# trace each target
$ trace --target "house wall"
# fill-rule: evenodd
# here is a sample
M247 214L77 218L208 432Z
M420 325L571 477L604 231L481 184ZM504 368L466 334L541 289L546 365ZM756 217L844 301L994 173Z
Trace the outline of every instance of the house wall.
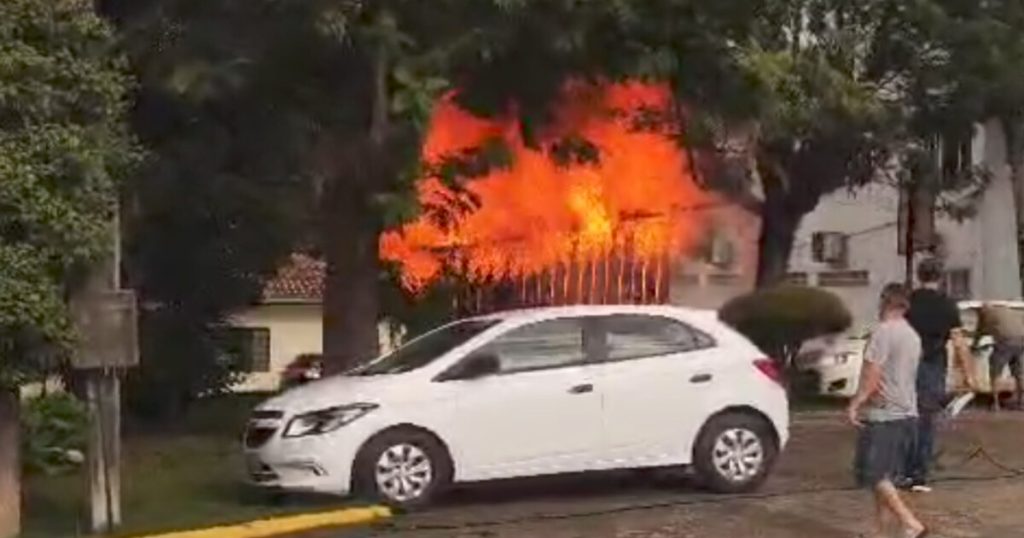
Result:
M815 210L805 216L797 233L789 265L790 275L805 276L809 285L819 285L822 273L841 271L866 271L866 283L824 287L842 297L854 316L854 330L860 330L872 324L877 316L877 296L887 282L903 282L905 278L905 258L897 252L898 190L890 185L872 184L858 189L838 191L824 197ZM1021 284L1018 276L1012 192L1008 167L1005 163L1005 143L999 127L991 122L980 127L973 142L975 164L985 166L991 174L990 182L979 203L975 217L959 222L938 216L935 229L944 237L947 270L969 270L971 294L975 299L1015 299L1021 297ZM733 267L725 269L695 259L679 264L674 273L671 294L672 303L706 308L717 308L730 298L753 288L759 228L758 217L735 208L719 210L709 216L709 222L736 243L737 259ZM840 232L848 235L848 260L842 267L813 261L811 243L814 232ZM727 285L714 276L732 272L737 276Z
M278 390L281 372L300 354L322 354L322 308L321 304L301 303L281 303L260 304L239 312L231 317L230 322L233 326L248 328L267 328L270 333L270 367L268 372L257 372L246 374L241 382L233 388L238 392L258 392ZM387 325L382 322L378 327L381 353L389 352L395 345Z
M231 318L231 324L238 327L270 329L270 371L247 374L242 382L235 387L238 392L259 391L272 391L278 388L281 373L287 365L299 355L307 353L322 353L322 307L318 304L302 304L275 303L254 306L236 314Z

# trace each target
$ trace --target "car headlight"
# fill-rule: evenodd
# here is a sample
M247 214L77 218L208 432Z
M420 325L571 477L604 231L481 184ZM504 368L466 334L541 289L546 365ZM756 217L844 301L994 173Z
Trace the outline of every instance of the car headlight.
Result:
M855 353L849 352L844 352L836 354L835 359L836 364L840 365L847 364L851 360Z
M285 438L324 434L338 429L352 422L378 407L376 404L364 403L358 403L319 410L298 415L290 420L283 434Z

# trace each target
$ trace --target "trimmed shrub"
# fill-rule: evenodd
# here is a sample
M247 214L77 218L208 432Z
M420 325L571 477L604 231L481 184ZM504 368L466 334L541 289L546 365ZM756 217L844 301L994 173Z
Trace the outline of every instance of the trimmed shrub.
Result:
M840 298L831 292L818 288L790 285L782 285L760 290L732 299L719 310L719 318L743 334L767 353L787 366L791 364L803 343L809 339L845 331L852 324L852 316Z

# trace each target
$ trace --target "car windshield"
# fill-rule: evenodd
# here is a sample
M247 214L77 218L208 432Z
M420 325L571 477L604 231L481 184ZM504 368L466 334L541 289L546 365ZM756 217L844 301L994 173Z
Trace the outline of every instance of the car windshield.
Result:
M403 373L423 367L487 329L497 324L499 320L466 320L447 325L417 337L390 353L364 366L355 369L345 374L351 376L368 376Z

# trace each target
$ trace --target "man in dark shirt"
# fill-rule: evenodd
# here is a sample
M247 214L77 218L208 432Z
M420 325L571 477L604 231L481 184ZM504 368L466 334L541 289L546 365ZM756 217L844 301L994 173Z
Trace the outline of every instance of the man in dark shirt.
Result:
M935 416L943 410L947 400L947 342L953 341L956 358L964 373L967 385L973 388L974 384L968 360L969 352L960 330L961 324L959 311L956 302L939 290L943 269L941 263L935 259L925 259L918 264L917 275L920 287L911 294L907 319L922 340L922 356L917 375L918 407L917 436L908 455L905 472L911 489L921 492L931 491L927 485L928 475L934 455L935 427Z

